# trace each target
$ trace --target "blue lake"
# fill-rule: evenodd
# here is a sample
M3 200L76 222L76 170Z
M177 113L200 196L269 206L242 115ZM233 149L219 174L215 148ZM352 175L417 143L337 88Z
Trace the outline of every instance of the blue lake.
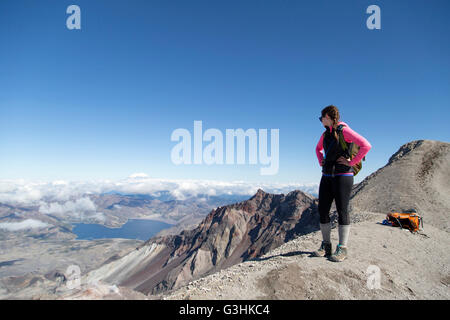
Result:
M96 224L75 223L73 226L72 232L77 235L77 240L86 240L110 238L119 238L145 240L149 239L160 231L170 227L173 225L158 221L141 219L129 219L121 228L109 228L102 225Z

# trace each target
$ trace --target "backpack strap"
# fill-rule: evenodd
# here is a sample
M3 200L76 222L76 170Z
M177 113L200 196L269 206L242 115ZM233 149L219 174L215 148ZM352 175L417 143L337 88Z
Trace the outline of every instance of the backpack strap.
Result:
M342 125L338 125L337 130L336 128L338 134L339 142L341 146L341 147L345 152L348 149L352 150L351 149L347 144L343 135L343 129L345 126L341 124Z
M352 150L353 146L353 142L351 143L349 148L347 144L343 135L343 128L346 126L341 124L342 125L338 125L337 130L339 138L339 141L342 148L345 152L346 151L348 147L348 149ZM365 161L365 155L362 160L363 161ZM349 152L351 152L350 150Z

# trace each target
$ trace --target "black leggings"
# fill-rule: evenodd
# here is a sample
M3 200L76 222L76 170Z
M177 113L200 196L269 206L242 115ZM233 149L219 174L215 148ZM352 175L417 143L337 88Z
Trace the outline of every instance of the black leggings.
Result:
M348 210L349 201L354 180L354 176L333 176L335 177L322 176L319 188L319 203L318 207L320 216L320 223L324 224L330 222L329 212L334 198L336 204L336 208L338 213L338 221L339 225L350 225L350 220Z

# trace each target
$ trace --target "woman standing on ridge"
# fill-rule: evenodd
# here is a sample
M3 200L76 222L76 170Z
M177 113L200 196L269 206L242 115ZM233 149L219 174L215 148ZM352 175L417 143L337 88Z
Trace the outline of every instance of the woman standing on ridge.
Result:
M320 249L313 253L314 256L322 257L327 256L333 261L338 262L343 261L347 256L347 244L350 228L350 220L348 210L349 201L354 179L354 169L351 167L360 162L371 148L371 144L363 137L354 131L344 122L339 121L340 118L338 108L331 104L322 110L320 120L326 129L322 135L316 147L316 154L323 173L320 183L319 190L319 203L318 207L320 216L320 226L323 240ZM338 223L339 243L336 248L335 252L331 254L332 249L331 238L331 225L329 213L333 200L335 200L336 207L338 214ZM345 151L339 140L339 133L340 129L347 145L354 143L359 146L359 151L352 159L347 147Z

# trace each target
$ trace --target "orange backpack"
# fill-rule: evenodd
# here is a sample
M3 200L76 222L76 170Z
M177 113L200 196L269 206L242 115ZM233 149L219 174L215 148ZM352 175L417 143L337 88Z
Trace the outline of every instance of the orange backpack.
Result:
M404 213L392 212L394 213L389 213L386 217L386 219L392 223L392 226L409 229L411 232L415 232L419 231L420 226L421 226L423 230L423 218L419 216L416 212Z

